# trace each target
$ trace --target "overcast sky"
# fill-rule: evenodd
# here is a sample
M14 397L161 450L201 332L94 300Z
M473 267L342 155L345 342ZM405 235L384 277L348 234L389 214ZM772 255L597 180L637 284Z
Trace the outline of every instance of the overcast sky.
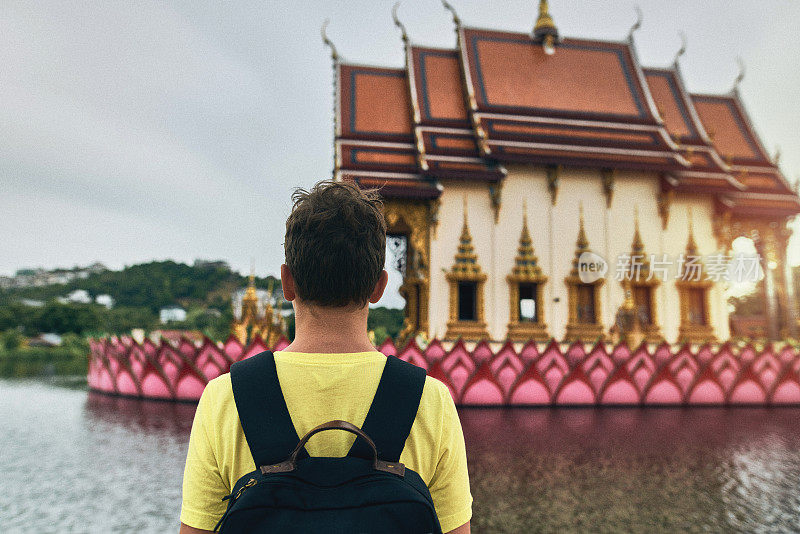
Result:
M291 190L330 176L332 164L332 80L330 59L318 36L322 20L330 18L329 34L347 61L400 67L403 63L402 44L391 20L392 0L290 1L98 1L2 0L0 10L0 274L12 274L17 268L84 265L98 260L113 268L154 259L225 259L236 269L247 271L253 257L259 274L277 274L282 258L281 245ZM689 47L680 64L690 91L728 92L737 73L735 57L742 56L748 69L740 92L770 154L780 145L782 169L791 182L800 176L800 32L800 2L783 0L741 1L550 1L551 12L562 35L622 40L635 18L634 3L641 5L645 21L636 36L638 56L645 66L668 66L679 46L678 31L686 32ZM528 32L535 20L538 1L452 0L465 25ZM438 0L405 0L398 11L414 43L452 47L456 43L450 19ZM800 263L800 245L794 240L793 262Z

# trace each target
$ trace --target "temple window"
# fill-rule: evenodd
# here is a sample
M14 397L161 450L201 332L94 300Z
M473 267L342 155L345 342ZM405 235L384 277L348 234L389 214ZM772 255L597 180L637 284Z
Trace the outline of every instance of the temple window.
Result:
M582 205L580 210L578 238L576 244L576 249L570 273L565 279L568 291L568 319L565 337L565 341L593 341L604 338L601 313L600 288L605 280L601 277L590 283L581 280L579 274L579 260L582 254L590 251L588 241L586 237Z
M537 304L538 288L538 284L532 283L519 283L519 301L518 305L519 311L519 322L538 322L538 309Z
M699 288L687 288L688 302L688 323L695 325L707 325L707 315L705 307L706 292L705 289Z
M464 222L458 248L453 266L446 276L449 286L449 301L450 314L445 337L450 339L461 338L473 340L489 338L484 313L484 302L483 291L487 276L482 271L475 252L468 226L466 197L464 203Z
M512 271L507 277L509 288L509 320L507 338L514 341L526 341L530 340L545 341L549 339L546 325L544 321L543 298L543 288L547 280L538 264L538 259L535 253L529 233L527 221L527 204L523 200L523 225L516 258Z
M634 285L632 292L635 306L635 310L640 323L644 327L648 327L654 325L653 316L653 312L651 295L652 291L650 287L639 285Z
M622 284L626 299L622 306L617 312L617 318L616 323L620 336L632 346L636 346L644 340L653 343L663 341L657 319L655 303L657 294L656 289L660 284L660 280L651 274L651 265L640 234L638 208L634 217L634 231L628 268L623 277Z
M699 254L693 231L693 223L691 211L689 211L688 239L685 257L686 261L682 264L678 279L675 283L679 293L680 307L680 322L678 336L678 342L699 343L712 342L716 340L712 327L709 322L709 307L710 291L714 283L707 278L703 264L699 260ZM690 260L693 264L690 272L687 264Z
M577 322L585 324L596 324L595 301L595 286L592 284L579 284L577 287L577 307L576 311L577 315Z
M477 318L477 310L476 303L477 297L477 285L475 282L463 281L458 283L458 321L475 321Z

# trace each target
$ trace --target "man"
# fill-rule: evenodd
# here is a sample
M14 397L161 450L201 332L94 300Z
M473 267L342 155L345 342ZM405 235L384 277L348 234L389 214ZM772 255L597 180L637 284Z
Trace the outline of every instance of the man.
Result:
M294 303L296 339L284 350L274 353L278 377L293 424L300 437L322 422L338 419L362 426L387 359L371 345L367 330L368 304L379 302L389 278L384 268L386 227L377 193L364 191L346 182L319 182L311 191L297 190L293 196L294 206L286 224L285 260L281 273L284 298ZM254 462L243 433L233 396L229 373L210 381L201 397L192 428L183 484L180 534L211 531L226 509L222 498L229 494L236 480L253 469ZM464 442L456 408L445 384L427 376L419 408L399 461L418 473L429 488L443 532L470 533L471 501ZM356 437L347 432L328 432L315 435L305 446L311 456L341 457L346 454Z

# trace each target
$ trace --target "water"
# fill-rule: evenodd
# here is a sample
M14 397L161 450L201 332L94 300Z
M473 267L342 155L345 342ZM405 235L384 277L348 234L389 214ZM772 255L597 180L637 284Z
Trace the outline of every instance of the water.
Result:
M584 409L515 409L466 409L461 411L469 458L474 505L473 532L800 532L800 408ZM89 393L69 381L0 381L0 481L0 522L3 532L177 532L181 478L194 406L113 398Z

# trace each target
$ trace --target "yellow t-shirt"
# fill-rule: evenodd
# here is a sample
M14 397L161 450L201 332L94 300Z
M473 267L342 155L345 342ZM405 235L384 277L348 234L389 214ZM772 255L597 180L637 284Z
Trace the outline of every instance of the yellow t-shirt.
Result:
M195 528L211 530L225 511L227 503L222 501L239 478L256 469L241 426L233 395L229 373L210 381L199 402L192 427L184 476L181 522ZM275 359L278 378L297 435L302 436L319 424L336 419L345 420L361 427L376 391L387 358L379 352L324 354L276 352ZM464 439L455 406L446 385L427 376L417 414L400 458L401 462L418 473L429 488L443 532L453 530L470 520L472 501L469 486ZM355 440L354 434L341 431L327 431L313 436L305 447L312 456L340 457L345 455Z

